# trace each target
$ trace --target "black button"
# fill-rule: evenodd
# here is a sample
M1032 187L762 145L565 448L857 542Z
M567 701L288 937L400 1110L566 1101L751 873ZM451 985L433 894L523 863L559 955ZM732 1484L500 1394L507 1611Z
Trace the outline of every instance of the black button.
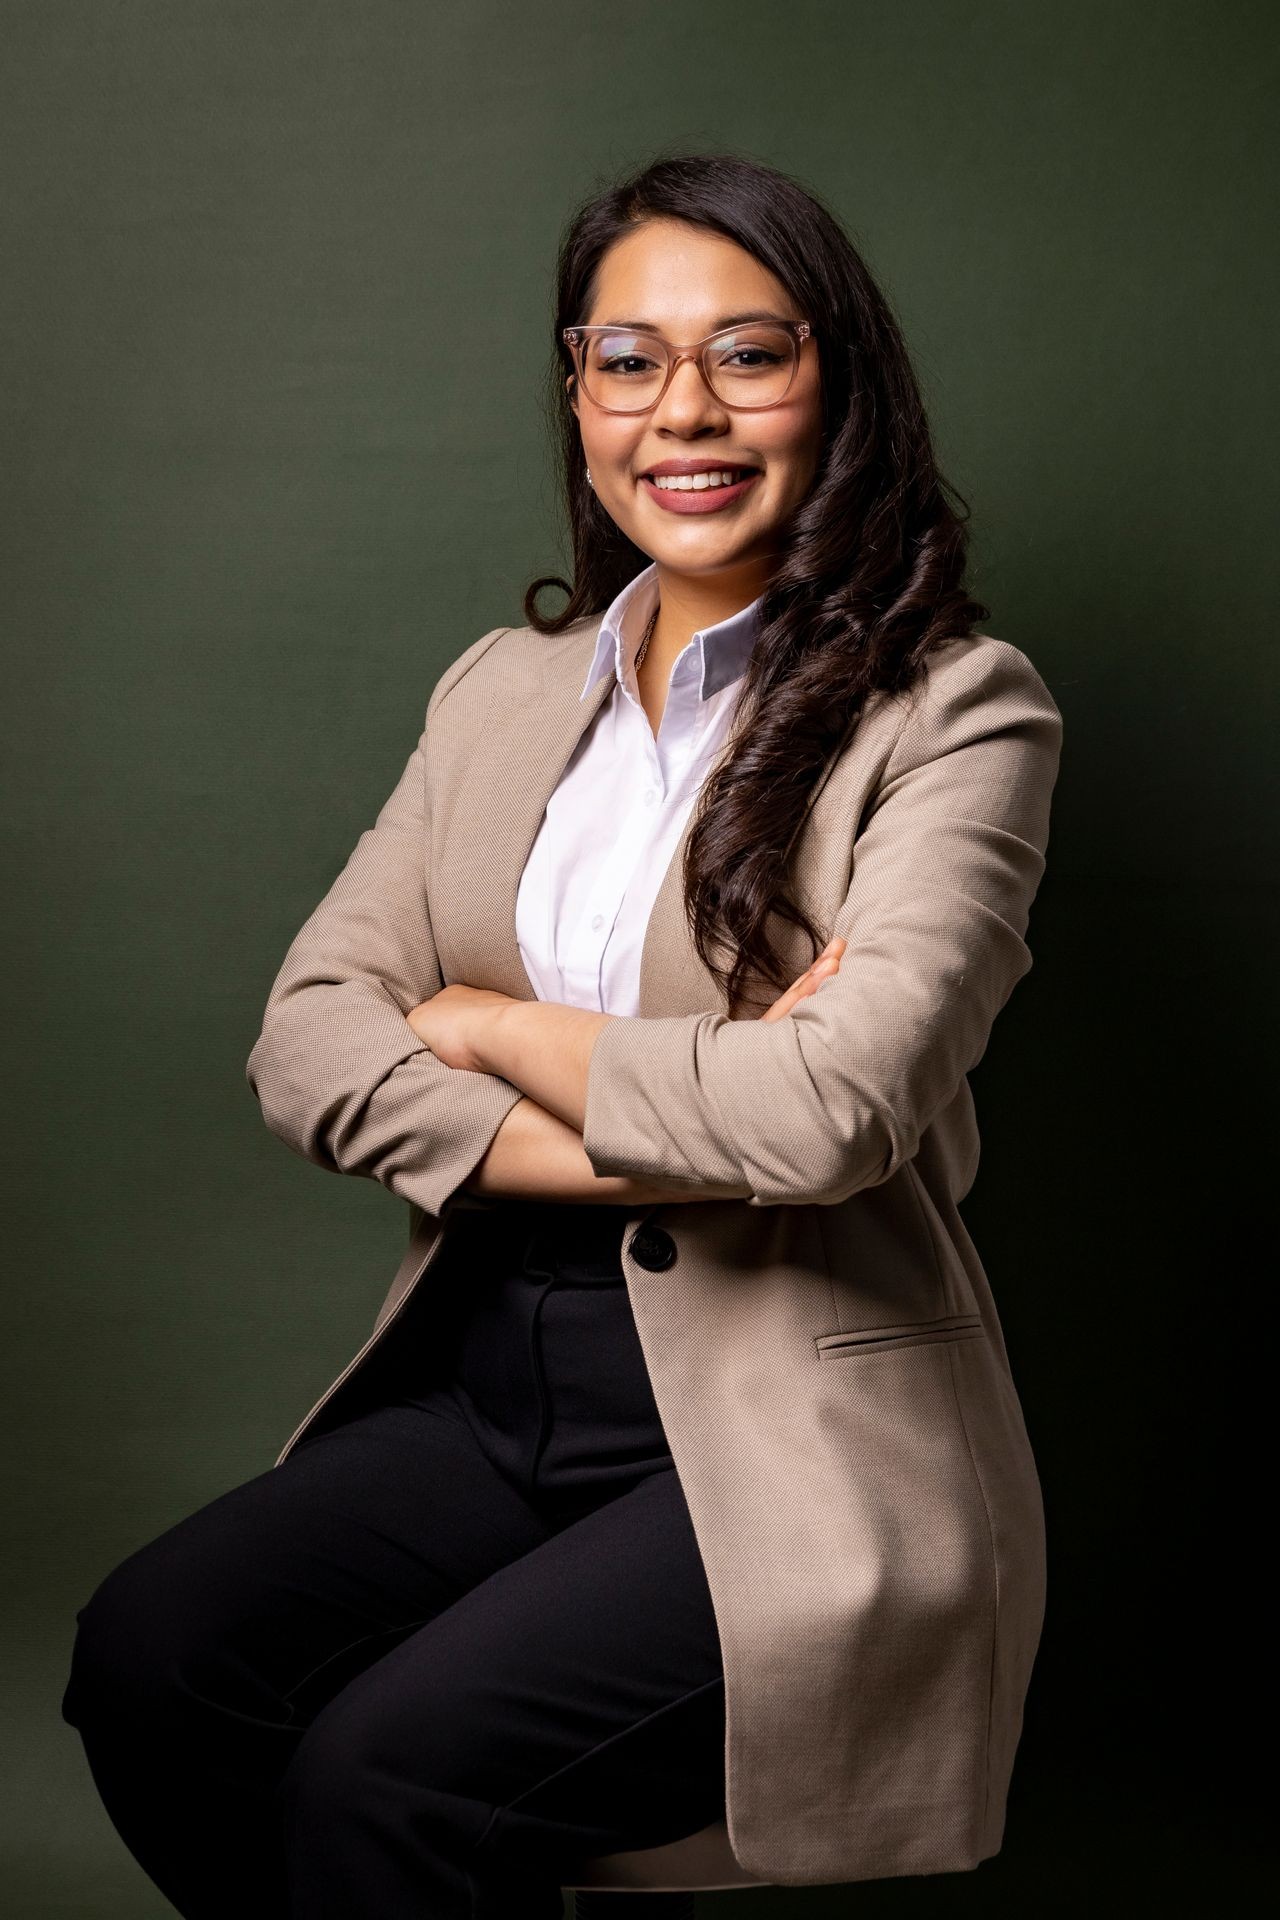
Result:
M670 1267L676 1260L677 1248L671 1235L660 1227L647 1225L638 1229L629 1242L628 1250L640 1265L649 1271L660 1271Z

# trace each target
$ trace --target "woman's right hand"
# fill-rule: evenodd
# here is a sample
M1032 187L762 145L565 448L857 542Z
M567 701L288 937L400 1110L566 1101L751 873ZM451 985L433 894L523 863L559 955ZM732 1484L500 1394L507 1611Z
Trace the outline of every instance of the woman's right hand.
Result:
M833 936L816 960L760 1017L762 1021L775 1021L785 1016L799 1000L817 991L824 980L837 971L846 943L842 936Z

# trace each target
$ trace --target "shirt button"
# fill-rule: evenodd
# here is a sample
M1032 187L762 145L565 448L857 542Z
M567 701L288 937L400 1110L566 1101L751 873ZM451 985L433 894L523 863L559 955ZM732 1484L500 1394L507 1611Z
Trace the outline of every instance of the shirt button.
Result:
M604 916L601 914L595 914L590 922L593 929L599 929L603 924Z
M646 805L652 805L655 801L657 796L655 789L651 788L644 792L643 798Z

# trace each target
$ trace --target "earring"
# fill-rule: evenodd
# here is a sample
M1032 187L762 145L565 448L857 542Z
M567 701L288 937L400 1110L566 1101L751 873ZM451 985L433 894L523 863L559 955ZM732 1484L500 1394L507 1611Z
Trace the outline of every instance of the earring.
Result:
M586 480L588 485L593 485L589 465L586 468Z

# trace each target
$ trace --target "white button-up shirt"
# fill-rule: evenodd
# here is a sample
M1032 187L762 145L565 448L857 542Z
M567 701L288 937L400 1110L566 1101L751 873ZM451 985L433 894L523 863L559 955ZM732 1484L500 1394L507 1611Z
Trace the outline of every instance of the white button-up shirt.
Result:
M633 660L658 596L656 565L650 565L621 591L603 616L595 652L580 699L613 667L617 683L578 743L546 808L522 875L517 896L516 929L521 957L538 999L628 1016L638 1014L641 947L654 901L711 761L726 738L759 626L760 600L693 636L674 663L656 737L640 701Z

